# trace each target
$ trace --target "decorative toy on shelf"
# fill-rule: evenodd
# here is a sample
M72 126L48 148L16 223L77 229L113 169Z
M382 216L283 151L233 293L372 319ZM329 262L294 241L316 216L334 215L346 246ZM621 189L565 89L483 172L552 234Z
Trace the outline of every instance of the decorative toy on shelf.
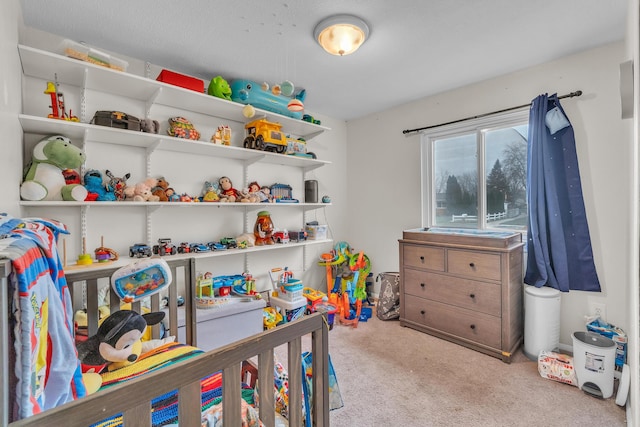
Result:
M148 245L141 243L137 243L129 247L129 257L133 258L150 257L152 256L152 249Z
M87 201L116 201L116 196L114 192L110 190L109 184L104 183L102 174L99 170L91 169L84 174L84 185L88 192Z
M203 191L203 196L200 198L202 202L216 202L220 201L220 192L218 183L213 183L209 181L205 181Z
M289 82L285 82L281 85L277 85L269 91L268 85L261 85L254 81L248 80L235 80L230 83L232 93L231 100L242 104L250 104L258 108L279 114L297 119L302 119L302 113L303 103L306 97L306 90L303 89L294 94L293 84ZM283 86L288 94L291 86L291 93L287 96L283 92ZM292 109L288 109L293 100Z
M279 153L285 153L287 146L287 139L285 135L281 130L282 124L268 121L265 117L245 124L246 136L243 143L245 148L254 149L265 151L271 151Z
M242 200L242 194L238 190L233 187L231 180L228 177L224 176L219 178L218 182L220 189L220 202L228 202L232 203L234 202L238 202Z
M82 253L78 255L77 262L78 265L84 265L82 266L94 264L93 263L93 259L92 261L91 255L86 252L86 239L84 236L82 239Z
M292 198L292 188L290 185L277 183L270 186L270 191L276 203L299 203L299 200Z
M72 201L84 201L88 193L85 187L80 184L67 184L63 171L67 169L77 169L85 162L85 153L79 148L73 145L68 138L60 135L47 136L37 143L33 150L33 154L31 162L26 169L23 182L20 189L20 193L23 200L37 201L42 200L53 201L57 200Z
M194 140L199 140L200 136L200 133L194 126L190 121L183 117L177 116L179 117L173 117L168 119L169 124L169 128L167 131L168 135L179 138Z
M307 145L305 140L301 138L295 139L287 136L287 143L286 154L300 157L316 159L317 157L313 152L307 152Z
M169 184L164 177L161 177L156 180L155 187L154 185L152 189L152 194L158 197L160 201L165 202L170 201L166 193L167 188L169 188Z
M230 146L231 144L231 130L228 125L220 125L212 136L210 141L215 144Z
M172 244L170 238L158 238L158 244L154 245L152 249L153 253L161 256L168 255L174 255L178 252L176 246Z
M252 118L254 117L256 112L254 107L251 105L249 104L244 107L243 106L242 112L243 116L247 118Z
M255 246L270 245L274 244L272 236L274 230L274 226L268 211L258 211L256 222L254 226Z
M153 178L148 178L143 182L139 182L132 186L127 186L124 191L125 196L125 200L136 201L143 201L156 202L160 200L159 197L153 194L152 190L157 182L157 180Z
M302 120L313 124L321 125L321 121L320 120L316 120L315 118L308 114L304 114L302 118Z
M224 78L220 76L215 76L210 82L208 86L207 92L209 95L228 100L231 100L232 91L228 82Z
M112 274L111 281L112 287L118 297L125 302L134 302L154 294L160 291L171 284L172 280L171 270L166 262L161 258L150 258L142 260L136 261L119 269Z
M150 119L151 118L147 118L140 120L140 130L147 133L158 134L160 129L160 124L158 120Z
M103 263L111 261L115 261L119 259L119 255L114 249L108 248L104 246L104 238L105 237L101 236L101 246L94 250L95 258L98 263Z
M72 115L72 111L70 110L68 115L66 112L63 93L58 90L59 86L57 82L57 73L55 76L55 82L47 81L47 86L44 93L50 95L51 103L50 107L52 111L52 113L48 115L48 118L78 122L80 121L78 117Z
M126 182L130 178L131 174L127 173L121 177L117 177L110 171L106 169L105 173L109 179L108 186L109 190L113 192L115 196L117 201L122 201L126 198L125 194Z

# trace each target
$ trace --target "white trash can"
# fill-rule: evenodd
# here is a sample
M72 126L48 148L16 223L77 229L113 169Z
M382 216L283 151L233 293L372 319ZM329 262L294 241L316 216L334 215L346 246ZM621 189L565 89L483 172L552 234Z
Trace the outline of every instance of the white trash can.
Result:
M607 398L611 397L613 393L616 345L614 341L597 333L591 332L575 332L572 334L573 346L573 361L579 388L588 393L598 397Z
M525 301L524 342L524 354L531 360L537 361L541 350L550 351L554 351L559 347L560 327L560 291L556 289L548 287L537 288L534 286L525 285L524 297Z

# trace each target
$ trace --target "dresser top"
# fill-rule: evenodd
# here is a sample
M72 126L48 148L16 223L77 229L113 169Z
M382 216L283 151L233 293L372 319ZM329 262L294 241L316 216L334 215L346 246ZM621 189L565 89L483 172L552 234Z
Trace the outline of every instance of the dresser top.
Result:
M511 246L522 242L522 237L521 233L509 231L494 231L473 229L457 228L416 228L403 231L403 239L427 243L441 243L480 246L498 248L507 248Z

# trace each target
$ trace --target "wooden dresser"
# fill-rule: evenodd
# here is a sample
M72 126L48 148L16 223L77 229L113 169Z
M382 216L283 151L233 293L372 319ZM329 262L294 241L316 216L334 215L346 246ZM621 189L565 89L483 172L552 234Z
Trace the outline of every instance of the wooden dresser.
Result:
M476 350L509 362L513 353L523 342L523 244L520 233L482 231L457 229L446 232L421 229L403 231L403 239L399 240L400 282L400 325L413 328Z

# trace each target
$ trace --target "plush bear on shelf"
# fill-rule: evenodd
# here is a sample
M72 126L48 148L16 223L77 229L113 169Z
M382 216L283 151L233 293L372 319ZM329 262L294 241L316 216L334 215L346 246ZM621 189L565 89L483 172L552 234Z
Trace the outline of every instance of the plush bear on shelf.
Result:
M85 162L85 154L81 149L71 144L69 139L60 135L53 135L45 138L38 142L34 148L31 162L27 168L20 191L23 200L38 201L42 200L53 201L59 200L72 201L84 201L88 193L85 187L80 184L67 184L63 171L67 169L77 169Z
M152 194L158 197L160 201L165 202L169 201L169 198L165 191L169 188L169 183L165 180L164 176L157 179L156 185L152 189Z
M143 182L139 182L133 186L129 186L125 188L125 192L126 200L133 201L143 201L156 202L160 200L158 196L154 195L152 192L152 188L156 186L157 180L152 178L148 178Z

